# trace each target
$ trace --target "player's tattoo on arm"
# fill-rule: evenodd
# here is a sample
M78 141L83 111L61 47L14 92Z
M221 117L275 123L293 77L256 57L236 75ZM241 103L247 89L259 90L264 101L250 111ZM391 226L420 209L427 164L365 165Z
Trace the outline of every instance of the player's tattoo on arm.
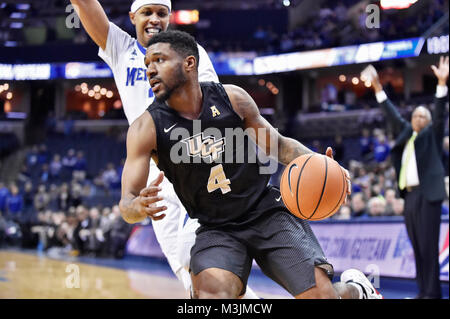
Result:
M120 208L122 218L128 223L130 224L134 224L143 221L146 217L147 216L142 216L133 206L133 200L135 200L137 196L135 196L131 194L126 194L126 195L122 197L119 203L119 210Z
M296 140L282 136L266 119L262 117L256 104L248 93L239 87L232 86L227 89L232 93L230 96L234 109L244 121L246 129L250 134L260 148L264 150L266 154L272 157L275 155L275 158L281 163L286 165L299 156L306 154L315 153ZM261 128L265 132L261 135ZM254 129L249 131L248 128ZM270 148L276 148L274 150Z
M278 154L279 154L278 158L280 163L287 165L293 160L298 157L302 155L315 153L299 142L291 138L288 138L280 135L278 142Z
M231 92L230 98L232 102L232 106L237 113L244 121L247 119L255 118L260 115L256 104L248 93L242 89L238 87L234 86L229 86L228 92Z

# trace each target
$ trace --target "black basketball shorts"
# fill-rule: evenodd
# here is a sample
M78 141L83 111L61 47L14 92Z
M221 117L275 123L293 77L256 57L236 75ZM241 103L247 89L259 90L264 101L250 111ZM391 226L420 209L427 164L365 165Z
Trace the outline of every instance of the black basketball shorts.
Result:
M291 295L295 296L315 286L315 277L314 270L316 266L322 267L331 280L334 273L332 265L328 262L308 222L298 218L288 212L281 202L277 210L264 213L248 224L239 226L233 225L209 227L201 226L197 231L196 241L191 250L190 270L196 275L207 268L218 268L232 272L240 278L243 284L244 292L254 259L260 267L263 273L286 289ZM263 201L276 200L280 193L273 187Z

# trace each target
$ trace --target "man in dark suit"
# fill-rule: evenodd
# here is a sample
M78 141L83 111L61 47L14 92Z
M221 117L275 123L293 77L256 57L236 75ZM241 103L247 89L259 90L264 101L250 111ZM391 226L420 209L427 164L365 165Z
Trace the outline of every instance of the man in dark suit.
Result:
M441 298L439 258L439 240L441 209L441 205L446 196L444 181L445 172L442 162L444 130L445 124L445 106L447 98L448 89L446 85L449 73L449 58L441 57L439 65L431 67L438 80L433 117L427 108L420 106L413 111L411 121L406 121L388 98L379 80L377 72L373 66L369 66L361 74L371 82L378 102L386 115L386 120L391 126L396 137L395 144L391 151L391 160L397 174L400 195L405 201L405 208L404 212L406 228L415 254L416 276L419 292L416 298Z

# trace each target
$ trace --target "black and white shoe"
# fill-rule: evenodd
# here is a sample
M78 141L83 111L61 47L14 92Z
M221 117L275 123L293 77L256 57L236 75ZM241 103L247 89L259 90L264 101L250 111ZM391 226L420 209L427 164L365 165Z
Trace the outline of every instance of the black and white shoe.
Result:
M375 288L372 284L367 278L364 273L356 269L348 269L342 273L340 278L342 283L350 284L354 284L359 285L362 289L363 295L363 299L385 299Z

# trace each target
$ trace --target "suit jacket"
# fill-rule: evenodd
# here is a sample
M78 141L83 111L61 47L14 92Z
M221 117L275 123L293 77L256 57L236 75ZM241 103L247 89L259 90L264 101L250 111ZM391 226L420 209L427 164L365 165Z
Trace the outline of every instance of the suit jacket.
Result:
M432 116L432 122L419 133L414 143L421 194L430 202L441 201L446 198L446 194L444 181L445 171L442 161L443 149L443 141L445 126L445 106L447 97L435 98L435 109ZM400 172L403 151L405 146L413 132L411 124L403 118L391 101L388 99L380 104L386 115L386 119L392 126L394 134L396 138L395 144L391 151L391 159L398 177ZM404 197L406 191L400 191L400 196Z

